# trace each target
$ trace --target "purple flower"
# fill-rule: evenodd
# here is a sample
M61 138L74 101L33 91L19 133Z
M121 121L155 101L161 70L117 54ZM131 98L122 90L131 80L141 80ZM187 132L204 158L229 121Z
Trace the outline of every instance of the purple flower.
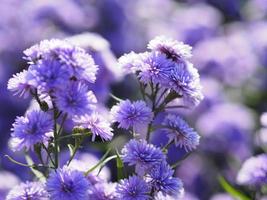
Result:
M152 186L152 190L155 191L161 192L166 195L175 196L179 195L177 194L182 194L184 190L183 188L183 184L181 180L175 177L173 177L173 174L174 172L167 163L168 162L163 161L160 165L157 165L149 171L149 182Z
M32 74L28 71L26 70L21 71L23 72L17 73L13 76L13 77L9 79L7 88L11 91L15 93L14 94L19 96L22 97L27 97L29 94L31 89L35 88L35 82L34 82Z
M40 91L47 93L54 90L58 88L66 85L69 80L70 76L70 72L65 68L61 64L58 60L52 59L43 59L37 64L31 65L29 69L32 73L36 82L36 88L40 89Z
M11 136L11 146L14 151L19 151L24 149L29 150L29 149L33 149L34 145L40 143L46 143L52 135L53 131L53 122L52 117L48 114L42 111L38 111L34 110L26 113L26 116L17 117L14 124L13 125Z
M182 198L184 196L184 192L182 190L181 193L174 196L167 195L162 193L163 192L158 192L155 196L155 200L184 200L186 199ZM192 200L194 199L189 199Z
M24 51L26 58L30 64L36 64L35 68L41 63L39 62L47 59L51 59L58 62L58 65L64 66L66 68L71 72L71 77L74 77L79 80L84 80L91 83L95 82L96 78L96 73L98 69L93 60L91 56L85 52L82 48L76 47L72 45L66 41L55 39L50 40L45 40L36 45L35 45L28 49Z
M267 184L267 154L262 154L250 158L245 161L242 167L238 173L237 178L237 182L242 185L261 186L265 184Z
M89 198L87 199L98 200L115 200L115 190L116 184L112 183L108 183L102 182L104 183L98 183L89 188Z
M165 161L165 156L160 149L151 144L149 144L144 140L136 141L138 140L132 139L126 144L122 150L122 158L124 162L129 164L130 166L135 165L136 169L136 173L142 175L148 172L153 166L157 165L163 161L164 159Z
M119 122L119 126L118 127L126 129L128 129L133 126L133 129L137 129L141 127L142 125L146 125L151 122L152 118L153 118L153 114L151 110L146 104L145 102L140 100L132 103L131 104L130 100L125 100L112 107L111 112L112 118L113 116L114 121Z
M143 58L147 57L148 54L146 53L142 53L138 54L134 52L129 52L131 53L125 54L118 59L118 62L122 69L123 69L124 73L125 74L134 73L141 70L144 66L145 68L145 63L143 62Z
M125 179L121 180L119 184L117 185L116 190L118 196L118 200L148 200L149 198L149 194L150 190L148 185L144 180L137 176L132 176L128 178L130 179Z
M140 79L140 81L144 83L148 83L152 81L152 83L156 84L160 84L162 86L168 86L169 81L169 77L172 69L173 69L175 65L176 64L169 59L168 60L166 56L157 52L152 52L154 53L148 53L143 59L143 63L144 61L143 67L138 75Z
M64 87L66 88L61 88L60 90L55 93L56 99L56 104L60 110L67 114L71 116L78 115L90 114L94 109L97 102L97 101L92 91L88 91L88 87L84 84L76 81L70 81L69 84Z
M88 198L88 194L89 184L82 172L75 170L68 169L66 166L61 169L57 169L56 171L52 172L47 180L46 187L51 199L52 200L66 199L67 200L87 200Z
M111 140L113 136L113 132L112 134L113 129L109 126L111 126L109 122L103 117L99 114L95 112L90 115L85 115L78 117L75 118L74 121L77 125L82 127L85 128L90 129L93 135L92 140L94 141L96 136L100 136L103 140Z
M148 45L148 49L150 49L154 51L157 51L163 54L169 59L173 60L174 61L178 61L190 58L192 56L191 49L192 51L192 47L188 45L182 43L175 40L174 39L163 36L158 36L151 40Z
M169 142L174 141L175 145L185 149L187 151L191 151L196 148L199 144L199 142L200 136L194 130L194 129L189 126L182 118L177 115L172 114L168 114L165 118L163 122L164 130L168 135L169 139Z
M185 103L193 106L198 105L203 98L203 95L201 91L202 87L201 88L199 76L197 69L193 67L193 64L188 62L183 62L185 63L180 63L175 65L175 66L170 74L169 81L168 80L169 86L169 87L177 93L177 94L181 95Z
M22 183L19 185L14 187L8 194L6 198L6 200L22 200L26 199L37 200L48 200L48 195L45 189L43 184L39 182L24 182L26 183Z

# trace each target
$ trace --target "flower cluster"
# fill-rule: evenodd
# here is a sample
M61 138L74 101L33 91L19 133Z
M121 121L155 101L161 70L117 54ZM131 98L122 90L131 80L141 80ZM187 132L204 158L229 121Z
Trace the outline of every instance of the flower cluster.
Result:
M158 36L149 43L147 48L152 51L138 54L132 52L123 56L119 60L119 62L126 72L131 73L136 73L141 82L146 85L147 84L159 85L160 87L172 92L176 93L177 96L181 97L186 105L197 105L203 98L200 84L199 75L197 70L189 60L191 56L191 47L175 40L162 36Z
M51 100L54 104L54 106L64 113L71 116L89 113L93 110L97 101L93 93L88 88L88 83L94 83L96 79L96 75L98 68L95 64L91 56L82 49L74 46L65 41L53 39L51 40L45 40L24 51L25 58L28 62L29 66L28 70L26 70L13 76L8 83L8 89L21 96L25 96L32 94L37 97L50 96Z
M127 179L121 181L118 186L116 192L117 190L118 195L124 197L121 199L148 199L147 194L153 194L153 197L155 197L161 193L165 196L170 196L178 198L183 192L183 185L180 179L173 176L174 172L168 164L165 156L160 148L158 148L151 144L149 144L144 140L130 140L125 146L122 150L122 158L124 162L129 164L135 166L135 173L139 176L134 176Z
M26 158L27 164L15 162L24 166L29 166L35 174L44 184L37 182L32 183L28 182L22 184L10 191L8 199L12 200L18 199L85 200L89 199L100 200L138 200L161 199L180 199L184 191L182 180L174 176L174 169L181 160L177 159L173 166L169 164L167 155L168 149L171 145L185 149L186 153L193 150L198 146L200 137L179 115L170 113L170 104L179 107L186 106L172 103L181 100L187 105L197 105L202 98L198 72L189 61L191 54L191 47L168 38L162 37L157 37L148 44L149 52L138 54L133 52L120 58L119 62L125 69L135 74L139 83L142 100L132 101L128 99L122 100L112 95L118 102L105 117L101 110L108 110L97 105L97 100L93 92L89 90L89 84L95 83L98 68L91 56L82 49L74 46L65 41L57 40L44 41L24 51L25 57L29 64L29 68L11 78L8 83L8 88L17 95L23 96L32 95L41 109L29 109L24 116L18 117L13 125L10 144L14 151L31 150L38 156L40 164L35 162L28 153ZM110 122L116 122L117 126L132 133L133 139L129 140L120 150L113 144L102 143L99 149L109 149L97 163L91 156L89 163L87 158L77 160L77 152L83 147L88 136L98 147L97 136L104 141L110 141L113 137L113 129ZM105 178L98 176L107 163L116 158L117 170L117 180L110 182ZM161 131L170 140L163 146L152 145L150 135L157 131ZM70 155L63 166L60 151L68 144ZM134 168L134 173L129 173L124 168ZM70 127L72 134L66 134L68 127ZM164 120L156 120L160 116L164 116ZM108 155L114 151L117 155Z

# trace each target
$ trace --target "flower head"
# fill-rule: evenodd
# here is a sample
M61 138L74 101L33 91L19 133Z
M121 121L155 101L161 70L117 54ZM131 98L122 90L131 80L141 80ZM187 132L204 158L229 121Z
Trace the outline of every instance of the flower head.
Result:
M135 129L140 127L140 126L148 124L152 120L153 116L153 114L151 110L146 104L144 101L136 101L132 103L131 104L130 100L125 100L116 105L112 107L111 112L114 121L119 122L119 126L120 128L129 129L131 126Z
M78 115L90 114L94 109L97 102L96 98L93 93L93 92L88 90L88 88L85 84L75 81L71 81L65 88L61 88L60 90L55 93L56 99L56 103L59 109L60 110L67 114L71 116Z
M259 156L252 157L245 161L237 176L237 182L242 185L261 186L265 184L267 184L267 155L265 154L260 154L262 155L257 155Z
M58 60L52 59L48 58L50 59L45 59L40 61L36 64L31 65L29 69L32 73L34 77L36 85L36 88L40 89L41 92L43 92L47 93L66 85L68 82L70 78L70 71L65 68Z
M122 150L122 158L124 162L129 164L130 165L135 165L136 167L136 173L143 175L143 174L148 172L153 166L157 165L162 162L165 158L164 154L162 153L161 149L158 148L151 144L149 144L144 140L140 140L140 141L133 139L126 144Z
M197 147L199 143L200 136L194 130L194 129L189 126L182 118L177 115L172 114L168 114L165 118L163 122L164 127L164 132L166 132L167 133L169 138L169 142L174 141L175 145L181 147L182 147L187 151L191 151Z
M29 95L30 91L30 90L35 88L35 83L32 75L29 71L25 70L23 70L23 71L14 75L13 76L13 77L9 79L7 87L10 91L14 92L14 94L19 96L22 97L26 97Z
M39 64L48 59L56 62L59 67L63 66L68 69L70 73L70 77L74 77L78 80L83 80L91 83L95 82L96 78L96 73L98 69L93 60L91 56L82 49L74 46L63 40L53 39L51 40L45 40L36 45L35 45L24 51L26 58L30 64L35 64L35 67L38 67Z
M52 137L53 127L53 122L52 117L48 114L42 111L38 111L34 110L33 111L27 112L25 117L23 116L19 117L18 116L13 125L11 136L11 145L14 150L17 151L24 149L29 150L29 149L33 149L34 145L40 143L46 143L48 140L51 135Z
M167 58L172 60L174 61L178 61L182 59L187 59L191 57L192 55L191 53L192 47L188 45L182 43L175 40L174 39L163 36L158 36L151 40L148 45L148 49L150 49L154 51L158 51L166 55Z
M122 69L123 69L124 73L125 74L134 73L141 70L145 65L145 63L143 61L143 57L146 57L147 55L146 53L142 53L138 54L134 52L129 52L131 53L125 54L118 59L118 62Z
M103 117L99 114L95 112L90 115L87 114L79 117L74 118L74 122L79 126L83 127L84 128L90 129L93 135L93 136L92 140L94 141L96 136L100 136L103 140L111 140L113 136L113 132L112 134L113 129L111 127L110 123Z
M166 56L157 52L152 52L154 53L149 53L143 58L144 65L140 72L138 76L143 83L149 83L151 80L153 84L159 84L163 86L167 86L169 82L169 78L171 71L174 67L175 63L170 60L166 58Z
M87 199L100 200L115 200L115 190L116 184L112 183L108 183L104 182L102 183L98 183L89 188L89 198Z
M24 182L26 183L22 183L19 185L14 187L8 194L6 198L6 200L29 200L27 199L36 200L48 200L48 195L45 189L43 184L39 182Z
M124 179L120 181L120 182L117 186L116 190L118 197L119 200L148 200L149 198L149 192L150 190L148 185L144 180L137 176L132 176L128 178L130 179Z
M75 170L70 169L65 166L61 169L55 170L57 171L52 172L47 180L46 187L51 199L52 200L58 200L62 199L71 200L87 200L88 198L88 194L89 184L82 172Z
M175 66L170 74L169 81L169 87L178 94L181 95L185 103L194 106L200 103L200 102L203 98L202 89L200 82L199 75L197 69L193 67L193 64L188 62L184 62L186 63L180 63L175 65Z
M179 178L173 177L174 172L167 163L168 162L161 162L161 164L156 166L150 170L149 174L150 178L149 177L150 181L149 181L152 186L152 189L155 191L161 192L165 195L176 196L179 194L183 193L184 189L183 188L183 184Z

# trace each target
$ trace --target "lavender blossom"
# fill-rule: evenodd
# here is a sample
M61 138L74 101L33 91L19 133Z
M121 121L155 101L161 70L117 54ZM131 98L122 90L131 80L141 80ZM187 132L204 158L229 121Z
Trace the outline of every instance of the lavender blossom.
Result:
M142 175L143 174L149 171L153 166L157 165L165 159L165 157L161 150L151 144L149 144L144 140L140 140L140 141L133 139L126 144L122 150L122 158L124 162L129 164L130 166L135 165L137 173Z
M18 116L13 125L11 136L11 146L14 151L19 151L24 149L29 150L29 149L33 149L34 145L40 143L46 143L52 135L53 131L53 122L52 117L48 114L42 111L38 111L34 110L33 111L27 112L25 117L23 116L19 117Z
M143 57L145 57L148 55L145 53L138 54L134 52L129 52L131 53L125 54L118 59L118 62L122 69L123 69L124 73L124 74L135 73L138 71L140 71L144 66L145 68L145 63L143 61Z
M175 64L175 63L168 59L165 55L161 54L158 52L154 52L152 53L148 53L143 59L143 63L144 61L143 67L138 75L139 78L141 82L146 83L146 84L152 81L153 84L159 84L162 86L167 86L169 82L169 79L168 79L172 69L174 68Z
M105 183L98 183L91 187L90 186L89 193L89 198L87 199L98 200L114 200L116 199L115 190L116 184L112 183L107 183L103 182Z
M252 157L248 159L244 162L242 167L238 173L237 178L237 182L242 185L261 186L265 184L267 184L267 156L266 154L263 154Z
M47 180L46 187L51 199L52 200L66 199L67 200L87 200L88 198L88 194L89 184L83 173L76 170L73 170L69 169L65 166L64 168L58 169L50 174L49 178Z
M59 88L63 85L66 85L69 80L70 76L70 71L65 68L63 65L53 58L48 58L50 59L45 59L41 61L37 64L31 65L29 69L33 75L34 77L35 83L36 88L40 89L41 92L46 94Z
M96 78L96 73L98 69L93 60L91 56L82 49L74 46L67 42L62 40L53 39L51 40L45 40L36 45L35 45L28 49L24 51L25 55L30 64L37 64L36 67L38 67L39 62L48 59L53 59L59 63L57 64L63 66L72 73L70 77L74 77L79 80L83 80L91 83L95 82Z
M176 64L174 68L172 70L169 78L169 82L168 82L171 89L173 90L182 97L185 103L186 104L195 106L199 104L203 98L202 89L200 82L199 75L197 69L193 67L193 64L189 62L185 62L177 64Z
M79 117L74 118L74 122L79 126L89 129L92 133L93 134L92 141L94 141L96 136L100 136L102 140L111 140L113 136L113 132L112 134L113 129L112 129L110 124L104 117L99 114L95 112L90 115L87 114Z
M39 182L24 182L26 183L22 183L19 185L14 187L8 194L6 198L6 200L22 200L26 199L37 200L49 200L48 195L45 189L43 184Z
M182 118L177 115L172 114L168 114L165 118L163 122L163 126L166 127L164 130L168 135L169 139L169 143L170 142L174 141L175 145L185 149L187 152L190 151L194 150L199 145L199 141L200 137L194 130L194 129L189 126Z
M178 61L179 61L182 59L187 59L192 57L192 52L191 54L192 47L188 45L182 43L175 40L174 39L163 36L158 36L151 40L148 45L148 49L150 49L153 51L158 51L163 54L166 55L167 58L177 62Z
M30 90L35 88L35 82L34 82L32 74L28 71L27 70L23 70L23 71L14 75L13 76L13 77L9 79L7 88L11 91L15 93L14 94L19 96L21 97L25 97L29 96L30 92Z
M86 85L82 83L74 81L71 81L65 88L61 88L60 90L56 92L55 97L56 95L56 104L60 110L67 114L71 116L78 115L91 114L94 109L97 102L97 101L92 91L89 91Z
M114 121L119 122L119 126L118 127L126 129L128 129L132 126L134 130L139 128L144 125L150 123L153 117L153 114L151 110L146 104L144 101L136 101L132 103L130 100L125 100L112 107L111 111L111 115L112 115Z
M120 181L116 188L116 192L118 196L118 200L148 200L149 198L149 192L150 190L148 185L144 180L137 176L132 176L127 179L124 179Z
M182 194L184 192L183 185L182 181L179 178L173 177L174 172L167 163L166 160L159 165L157 165L149 171L149 182L152 186L152 190L155 191L159 192L159 191L166 195L175 196Z

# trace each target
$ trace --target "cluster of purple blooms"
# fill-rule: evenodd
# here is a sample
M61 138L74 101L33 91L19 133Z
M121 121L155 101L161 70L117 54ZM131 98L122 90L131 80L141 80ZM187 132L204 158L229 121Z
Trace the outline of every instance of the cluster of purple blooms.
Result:
M48 168L44 179L41 178L39 182L28 182L22 183L10 191L7 197L8 200L24 199L50 199L54 200L65 199L69 200L78 199L111 200L115 199L124 200L173 199L180 199L184 192L182 180L174 176L174 169L176 165L172 166L168 165L166 152L171 145L182 148L187 152L192 151L198 146L200 137L179 115L169 112L172 107L179 107L195 106L203 99L198 72L189 61L191 54L191 47L172 39L161 36L151 41L147 46L151 51L139 54L132 52L119 58L119 63L127 73L131 72L136 75L139 82L143 99L138 101L122 100L116 98L119 102L110 109L111 121L118 123L118 128L126 129L131 132L133 137L121 150L121 154L117 153L116 159L121 158L122 162L129 168L134 167L134 173L127 175L116 183L109 182L100 178L89 169L82 171L70 165L84 138L92 136L92 142L98 137L105 141L111 140L113 136L113 131L110 120L99 113L96 98L93 92L87 88L96 81L96 75L98 68L91 56L82 49L74 46L66 41L56 40L46 40L24 51L25 56L30 68L13 76L8 83L8 89L12 91L17 95L25 97L31 95L39 105L40 109L29 109L24 116L18 117L13 125L10 143L11 148L15 151L26 151L38 153L37 149L42 149L47 153L46 158L39 150L39 155L42 167ZM75 139L75 147L71 146L71 155L69 161L63 166L59 164L59 152L62 145L60 141L71 137ZM159 129L170 138L165 145L160 147L150 143L150 135ZM63 134L65 120L70 120L73 125L72 134L68 135ZM159 124L154 121L161 112L165 115L164 120ZM94 168L103 164L104 160L100 161ZM112 155L106 159L113 159ZM40 165L36 165L36 171Z

